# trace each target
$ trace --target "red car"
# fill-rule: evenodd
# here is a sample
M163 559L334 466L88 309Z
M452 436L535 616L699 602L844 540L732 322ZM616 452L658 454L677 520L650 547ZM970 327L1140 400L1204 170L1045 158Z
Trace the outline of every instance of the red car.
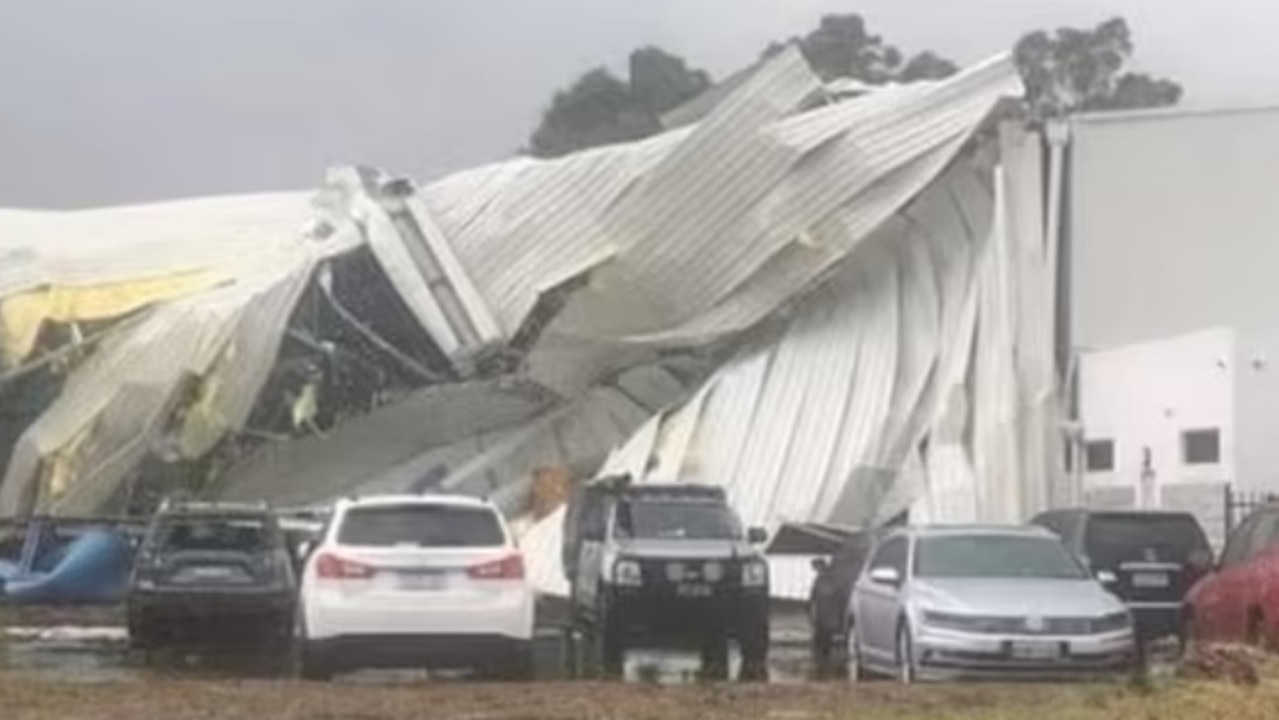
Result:
M1187 635L1193 639L1215 641L1242 641L1254 644L1271 646L1279 642L1279 505L1271 505L1256 511L1250 515L1231 532L1219 562L1213 572L1196 584L1187 597L1185 618Z

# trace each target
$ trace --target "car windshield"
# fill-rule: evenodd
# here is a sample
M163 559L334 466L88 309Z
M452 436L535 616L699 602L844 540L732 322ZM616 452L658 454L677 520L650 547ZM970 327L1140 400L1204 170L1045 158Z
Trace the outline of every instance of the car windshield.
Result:
M924 578L960 578L983 579L1020 578L1056 579L1083 579L1089 576L1081 565L1055 538L991 534L987 535L961 535L923 538L918 542L915 560L915 575Z
M188 517L163 520L157 532L158 547L169 552L256 552L267 548L272 538L272 530L266 519L254 517Z
M421 504L355 508L348 511L342 521L337 539L340 544L349 546L386 547L405 545L424 547L495 547L505 544L505 536L497 517L492 510L484 508Z
M1184 515L1146 515L1135 513L1095 514L1087 524L1084 550L1094 567L1113 567L1125 562L1169 562L1187 564L1197 555L1210 553L1209 547L1200 527L1193 517Z
M652 539L738 539L743 535L739 521L728 507L719 503L699 501L657 500L643 500L623 503L619 506L618 533L625 537Z

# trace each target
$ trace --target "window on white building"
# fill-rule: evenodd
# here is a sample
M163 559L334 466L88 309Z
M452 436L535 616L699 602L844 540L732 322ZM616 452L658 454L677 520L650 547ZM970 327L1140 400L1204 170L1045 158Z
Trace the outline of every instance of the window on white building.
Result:
M1087 472L1112 472L1115 468L1115 444L1113 440L1105 439L1103 440L1089 440L1085 442L1084 452L1085 458L1085 468Z
M1182 449L1183 463L1187 465L1195 465L1218 464L1220 460L1220 434L1218 428L1186 430L1182 434Z

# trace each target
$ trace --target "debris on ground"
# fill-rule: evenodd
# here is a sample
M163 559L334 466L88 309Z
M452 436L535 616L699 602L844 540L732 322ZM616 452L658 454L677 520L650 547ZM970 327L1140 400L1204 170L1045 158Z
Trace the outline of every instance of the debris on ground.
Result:
M1178 669L1177 677L1184 679L1227 681L1238 685L1255 686L1260 682L1261 670L1269 661L1267 655L1259 649L1244 645L1232 644L1228 645L1193 645Z

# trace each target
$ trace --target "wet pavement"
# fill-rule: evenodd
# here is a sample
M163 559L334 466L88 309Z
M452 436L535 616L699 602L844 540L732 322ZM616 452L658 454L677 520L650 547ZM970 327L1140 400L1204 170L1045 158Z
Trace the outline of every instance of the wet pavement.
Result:
M147 661L129 650L126 630L117 624L76 625L74 613L55 616L50 625L14 623L5 628L5 639L0 645L0 668L72 682L140 681L155 677L217 678L222 677L278 677L281 669L264 665L262 657L251 652L166 653ZM801 682L810 678L806 619L795 612L779 611L773 618L773 639L770 655L770 682L783 684ZM627 654L626 679L672 685L695 682L700 664L695 653L638 650ZM413 683L428 679L464 678L463 674L390 671L357 673L339 679L343 682L382 684ZM559 635L554 629L539 633L540 644L551 651L539 653L538 678L563 678L567 670L560 665ZM735 651L730 658L730 670L735 677L741 661ZM89 617L91 621L101 622L111 618Z

